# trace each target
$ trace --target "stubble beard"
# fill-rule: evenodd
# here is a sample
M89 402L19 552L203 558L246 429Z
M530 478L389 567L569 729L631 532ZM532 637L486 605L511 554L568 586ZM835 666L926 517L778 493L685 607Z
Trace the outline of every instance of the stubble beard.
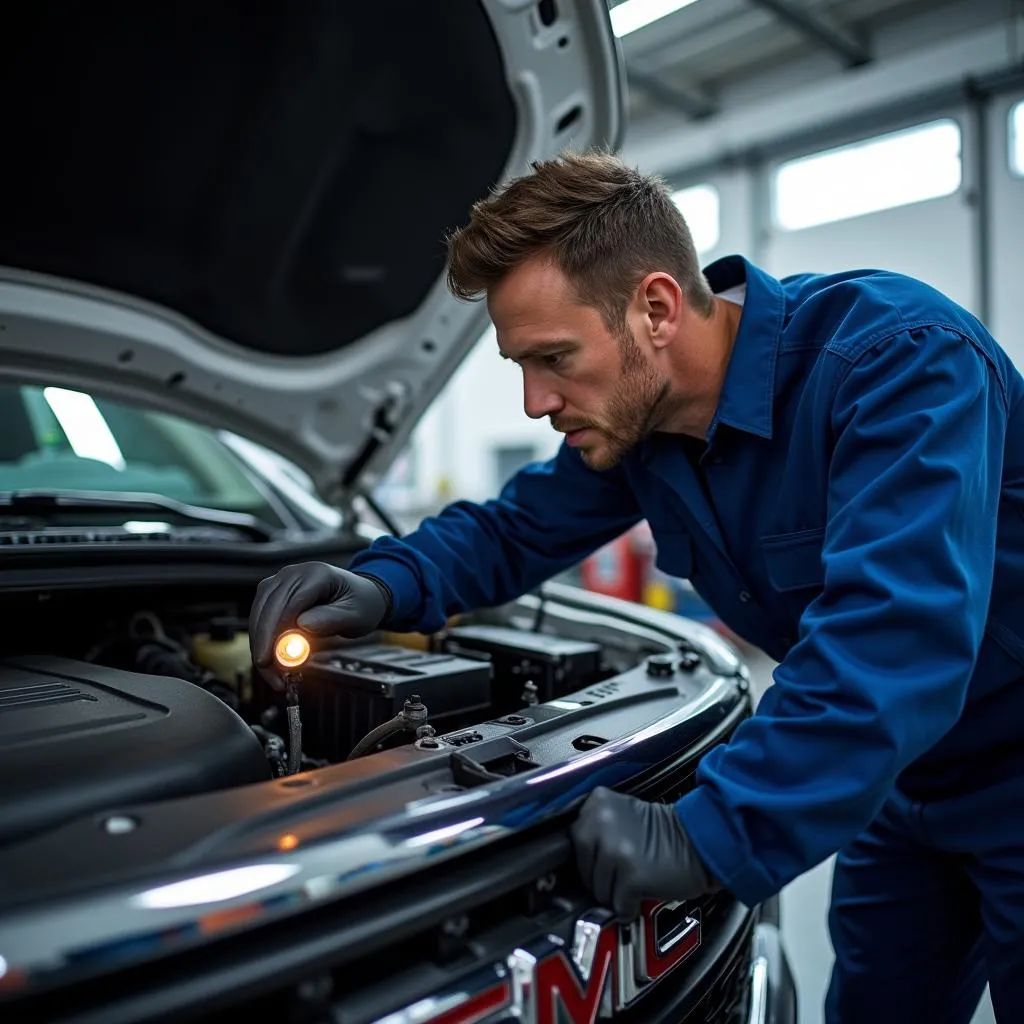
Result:
M589 468L600 471L616 467L628 453L659 426L678 403L669 382L647 363L636 341L627 329L619 334L622 355L621 376L619 384L609 401L606 413L601 424L593 427L603 438L605 444L597 448L580 450L581 457Z

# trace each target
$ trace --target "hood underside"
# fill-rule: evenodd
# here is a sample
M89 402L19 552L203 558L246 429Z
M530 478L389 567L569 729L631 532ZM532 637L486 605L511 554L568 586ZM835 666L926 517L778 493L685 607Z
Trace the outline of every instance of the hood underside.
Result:
M335 0L82 5L42 1L21 7L8 21L0 81L7 97L0 195L0 373L9 378L89 389L232 429L297 461L330 497L373 484L487 323L482 304L457 302L444 289L444 237L494 185L528 170L530 161L565 149L619 144L622 104L620 67L604 0L396 0L371 4Z

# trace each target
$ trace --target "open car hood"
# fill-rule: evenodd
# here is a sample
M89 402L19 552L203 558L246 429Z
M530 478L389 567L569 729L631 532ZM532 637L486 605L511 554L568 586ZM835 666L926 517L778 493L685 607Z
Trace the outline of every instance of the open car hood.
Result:
M331 501L373 485L487 324L484 304L458 302L446 291L444 237L494 185L528 171L530 162L569 148L620 145L624 104L621 68L604 0L345 0L139 4L72 5L40 0L10 22L0 78L8 103L0 177L0 372L6 378L89 390L224 427L276 450L306 469Z

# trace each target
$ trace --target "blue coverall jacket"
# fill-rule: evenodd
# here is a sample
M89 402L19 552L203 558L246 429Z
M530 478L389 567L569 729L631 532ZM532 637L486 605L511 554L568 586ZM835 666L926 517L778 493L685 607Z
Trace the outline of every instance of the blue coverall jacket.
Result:
M745 303L721 398L699 459L688 454L680 436L654 434L609 472L591 471L571 447L516 474L494 502L454 504L403 539L381 538L351 566L382 579L394 594L391 628L434 631L454 612L505 602L532 589L645 518L651 526L662 571L687 579L728 626L781 663L754 716L703 761L695 788L676 805L687 831L712 873L745 903L759 902L848 843L874 819L895 789L912 801L955 796L1022 772L1024 758L1024 381L980 321L924 283L876 270L776 279L735 255L704 269L715 292L747 282Z

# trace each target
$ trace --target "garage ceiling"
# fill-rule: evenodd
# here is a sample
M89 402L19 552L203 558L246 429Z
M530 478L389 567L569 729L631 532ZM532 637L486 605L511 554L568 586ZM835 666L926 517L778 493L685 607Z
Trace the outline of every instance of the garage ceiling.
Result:
M630 113L633 124L671 109L684 121L708 120L745 99L758 84L785 71L803 71L804 81L885 61L918 42L937 42L981 25L1005 20L1008 34L1019 30L1018 20L1024 13L1023 0L690 0L677 10L621 37L630 82ZM655 5L659 0L610 0L609 7ZM790 77L790 85L801 80L799 73ZM672 0L660 0L663 6L674 6ZM1009 46L1018 48L1008 35Z

